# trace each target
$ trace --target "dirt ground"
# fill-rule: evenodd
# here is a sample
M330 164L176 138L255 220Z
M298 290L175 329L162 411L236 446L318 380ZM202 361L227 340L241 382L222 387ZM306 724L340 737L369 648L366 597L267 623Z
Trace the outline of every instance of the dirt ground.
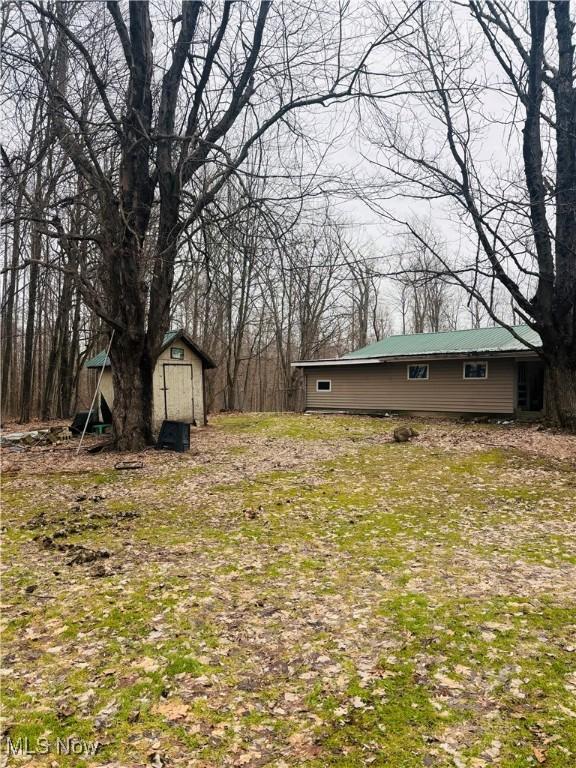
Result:
M3 758L33 766L234 766L451 767L576 766L576 438L529 426L410 421L420 435L408 444L394 444L390 435L401 420L360 417L248 414L216 417L208 428L193 430L191 452L178 454L149 450L136 455L74 453L78 442L3 454ZM115 470L118 459L143 462L140 470ZM80 752L63 755L62 743Z

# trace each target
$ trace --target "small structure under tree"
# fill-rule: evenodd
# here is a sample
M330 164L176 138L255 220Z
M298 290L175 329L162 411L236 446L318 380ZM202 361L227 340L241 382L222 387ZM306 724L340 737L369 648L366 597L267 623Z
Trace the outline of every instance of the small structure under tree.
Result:
M164 337L160 353L153 372L152 395L152 428L158 432L163 420L181 421L196 425L205 425L207 421L207 409L205 383L205 371L216 366L209 356L195 344L184 329L168 331ZM111 412L114 421L114 387L112 366L103 350L85 364L87 369L100 369L105 366L99 387L98 400L101 415L108 408Z

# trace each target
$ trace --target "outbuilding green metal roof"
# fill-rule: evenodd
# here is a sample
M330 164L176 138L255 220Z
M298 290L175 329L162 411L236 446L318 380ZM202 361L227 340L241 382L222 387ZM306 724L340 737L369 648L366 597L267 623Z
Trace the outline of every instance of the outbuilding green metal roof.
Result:
M86 362L84 367L89 368L101 368L105 361L106 366L110 366L110 362L106 355L106 351L104 350L97 354L97 355Z
M177 330L169 330L164 336L162 344L162 351L177 338L182 338L205 363L207 368L214 368L215 364L210 357L197 346L183 329ZM85 368L100 368L103 366L110 366L110 361L106 354L106 350L103 350L85 363Z
M517 339L509 330L500 326L496 327L406 335L391 336L343 356L342 360L364 358L451 354L472 354L488 352L512 352L525 351L531 348ZM514 332L533 347L541 347L541 342L539 335L527 325L513 326Z

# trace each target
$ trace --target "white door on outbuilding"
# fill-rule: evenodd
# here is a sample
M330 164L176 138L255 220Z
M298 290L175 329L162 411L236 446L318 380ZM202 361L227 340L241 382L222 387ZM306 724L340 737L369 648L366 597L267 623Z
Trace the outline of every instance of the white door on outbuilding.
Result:
M193 422L195 418L193 392L193 366L188 364L167 364L163 364L164 401L165 409L165 419L173 421Z

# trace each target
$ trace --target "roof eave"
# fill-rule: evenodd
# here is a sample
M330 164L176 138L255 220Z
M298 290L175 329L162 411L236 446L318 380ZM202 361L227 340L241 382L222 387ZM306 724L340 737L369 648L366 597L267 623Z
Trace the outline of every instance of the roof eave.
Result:
M93 361L89 361L85 363L83 367L89 369L100 369L103 367L110 367L110 362L111 361L107 360L104 365L101 363L94 363Z
M312 361L300 361L290 364L294 367L298 368L319 367L386 363L433 359L438 360L447 360L476 358L480 356L491 358L498 357L502 358L511 357L515 358L522 357L532 358L537 356L537 352L529 349L518 349L514 350L479 350L453 353L439 352L399 355L381 356L366 358L341 358Z
M213 359L196 344L184 329L178 329L168 341L163 344L160 351L164 351L173 344L175 340L181 338L203 362L205 369L212 369L217 367ZM104 364L101 362L93 362L103 353L100 353L84 364L84 367L90 369L100 369L103 367L110 368L111 364L108 358Z
M182 338L195 353L199 357L202 359L205 368L212 369L217 367L213 359L193 341L189 334L183 329L179 329L173 337L166 343L162 346L161 351L163 351L173 344L176 339Z
M377 364L384 361L380 358L360 358L354 359L337 358L333 359L329 359L306 361L299 361L291 363L291 367L299 368L312 367L355 365Z

